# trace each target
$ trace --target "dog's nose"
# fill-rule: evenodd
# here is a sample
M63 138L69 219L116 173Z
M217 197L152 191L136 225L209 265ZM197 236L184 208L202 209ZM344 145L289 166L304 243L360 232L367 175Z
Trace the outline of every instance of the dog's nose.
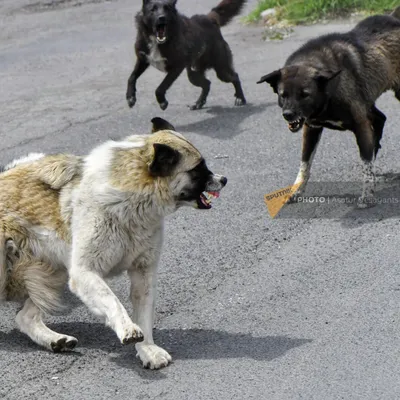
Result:
M158 23L161 24L165 24L166 22L166 17L162 15L162 17L161 15L158 19Z
M226 177L222 177L220 181L223 186L225 186L227 183L227 178Z
M293 121L295 119L295 115L292 111L288 110L284 110L282 114L284 118L288 121Z

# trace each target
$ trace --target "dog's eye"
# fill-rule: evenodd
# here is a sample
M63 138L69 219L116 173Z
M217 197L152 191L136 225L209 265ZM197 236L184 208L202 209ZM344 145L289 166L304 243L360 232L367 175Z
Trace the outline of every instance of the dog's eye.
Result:
M280 98L287 98L288 97L288 93L286 91L282 91L284 92L281 92L280 96L282 97Z
M157 7L158 9L157 5L153 5L153 7L151 9L152 13L153 12L157 11Z

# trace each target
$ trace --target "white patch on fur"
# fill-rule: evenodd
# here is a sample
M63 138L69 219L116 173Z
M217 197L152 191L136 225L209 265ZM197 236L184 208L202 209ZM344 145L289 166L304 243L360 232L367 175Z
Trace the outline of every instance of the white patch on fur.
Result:
M343 128L343 122L341 121L335 121L327 120L323 122L339 128Z
M373 205L372 200L374 196L375 190L376 179L375 174L374 161L363 161L363 186L362 194L358 201L358 208L365 208Z
M150 54L146 54L147 59L150 64L157 69L162 72L166 72L165 61L166 63L166 58L162 57L161 53L160 53L156 39L153 35L150 38L151 41L148 43L149 53Z
M132 135L123 141L107 141L93 150L85 159L85 175L94 176L98 177L97 181L102 182L107 182L109 168L113 157L113 153L114 149L130 149L142 147L145 143L143 136Z
M65 266L69 265L70 255L70 246L64 242L64 241L57 237L55 233L44 228L39 226L30 226L29 229L34 235L32 236L36 239L31 240L31 245L33 253L38 259L43 259L49 261L51 265Z
M306 187L308 181L310 177L310 172L313 160L319 143L320 138L315 146L313 151L308 162L304 162L304 161L301 162L298 174L294 183L294 185L300 184L300 185L296 191L292 196L292 199L302 194L304 191Z
M20 331L28 335L34 342L51 350L53 349L51 345L61 340L65 344L66 349L69 343L75 343L76 345L77 339L71 336L63 335L51 330L43 323L40 311L32 301L28 298L25 303L23 308L18 313L16 317L16 322Z
M23 157L14 160L8 164L4 167L4 170L8 170L14 168L18 165L24 164L36 161L46 156L42 153L29 153L29 154Z

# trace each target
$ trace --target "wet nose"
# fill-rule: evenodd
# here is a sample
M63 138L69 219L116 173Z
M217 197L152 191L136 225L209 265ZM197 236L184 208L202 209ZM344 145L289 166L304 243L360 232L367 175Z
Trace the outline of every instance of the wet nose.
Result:
M284 118L288 121L293 121L295 119L295 115L292 111L288 110L284 110L282 114Z
M225 186L227 183L227 178L226 177L222 177L220 181L223 186Z
M163 14L162 16L159 16L158 19L158 23L161 24L165 24L166 22L166 18Z

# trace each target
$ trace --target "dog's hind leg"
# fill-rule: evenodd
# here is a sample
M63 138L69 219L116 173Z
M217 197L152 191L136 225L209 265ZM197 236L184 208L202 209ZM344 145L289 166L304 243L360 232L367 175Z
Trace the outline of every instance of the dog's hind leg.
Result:
M221 50L215 62L214 67L218 78L223 82L232 83L235 89L235 105L237 106L246 105L246 100L242 89L241 82L239 76L236 72L233 67L233 63L232 54L230 49L227 43L225 43L225 47Z
M380 141L382 137L383 133L384 126L386 121L386 116L374 105L372 108L372 116L374 133L375 143L374 153L375 157L376 157L379 150L381 148Z
M71 350L77 345L77 339L71 336L60 334L48 328L42 321L42 312L29 297L25 302L23 308L18 313L16 317L16 322L20 331L26 334L36 343L55 352L59 352Z
M8 282L8 293L11 298L21 298L21 296L28 297L23 307L16 316L16 322L21 332L27 334L34 342L55 352L59 352L73 349L77 343L77 339L71 336L60 334L48 328L42 321L42 315L45 313L51 313L61 308L60 299L67 280L67 275L65 269L53 267L51 265L29 258L20 258L16 255L17 259L12 265Z
M356 121L356 127L354 131L359 149L360 154L363 164L363 187L361 196L358 201L358 208L366 208L374 205L375 179L374 163L375 155L376 142L373 127L373 122L366 115L360 122Z
M321 127L311 127L305 124L304 123L303 130L302 153L300 168L294 184L299 186L291 197L290 202L295 202L296 200L304 191L310 176L310 172L312 164L320 139L323 128Z
M161 109L164 110L168 107L168 102L165 97L165 95L167 91L179 76L182 72L184 68L183 67L181 68L176 68L169 72L162 82L156 90L155 94L158 102Z
M205 76L203 71L195 71L188 67L187 70L188 79L194 86L201 87L202 91L199 97L193 106L189 106L191 110L195 110L200 109L205 105L210 89L211 83Z

